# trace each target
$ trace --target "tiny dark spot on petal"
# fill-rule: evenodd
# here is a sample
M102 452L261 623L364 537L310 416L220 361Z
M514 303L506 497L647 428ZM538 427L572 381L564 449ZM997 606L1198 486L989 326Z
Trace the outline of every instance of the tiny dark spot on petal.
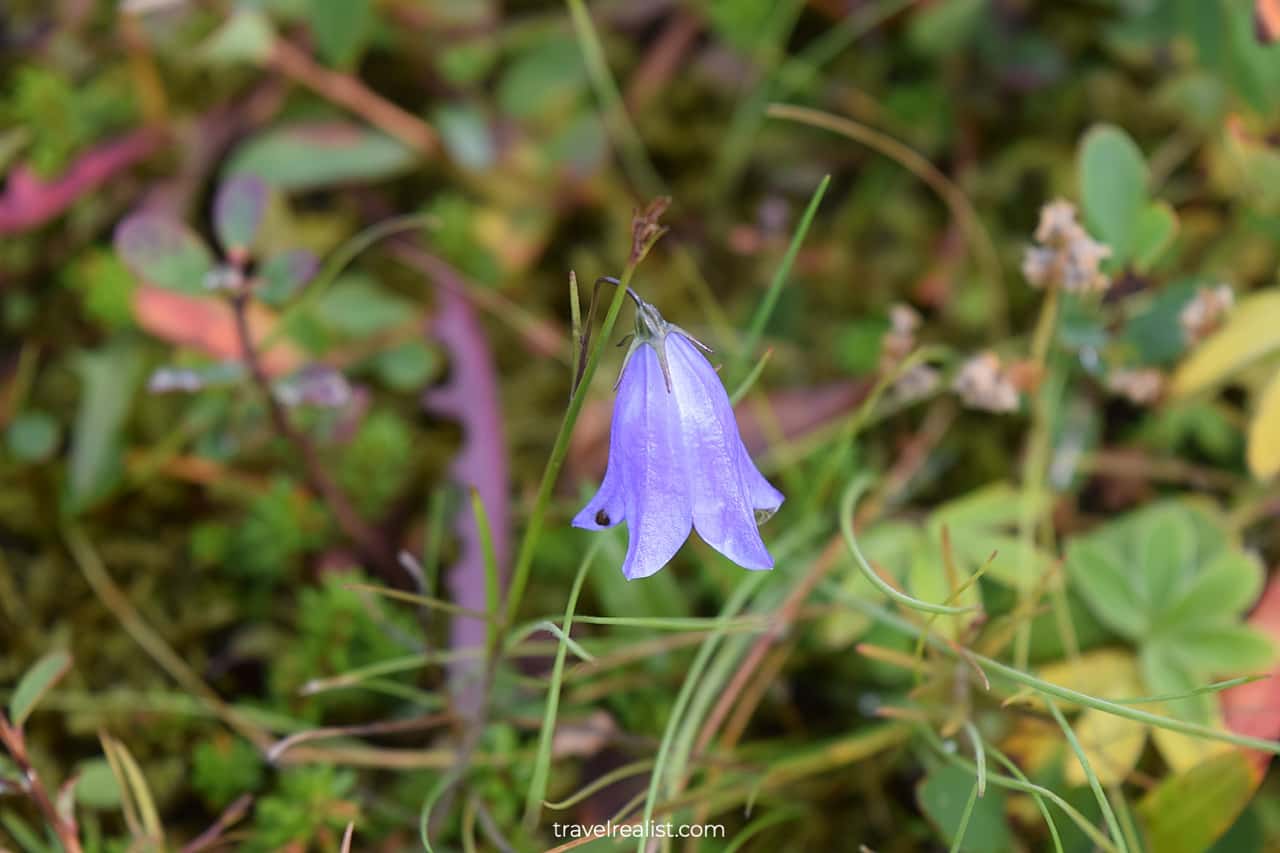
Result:
M595 522L599 525L604 526L608 526L611 521L610 517L604 509L598 511L595 517Z

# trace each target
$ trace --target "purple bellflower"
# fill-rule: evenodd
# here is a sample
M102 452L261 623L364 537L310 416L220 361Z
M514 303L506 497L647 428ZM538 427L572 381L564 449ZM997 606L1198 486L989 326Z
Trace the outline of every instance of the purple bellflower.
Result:
M746 570L772 570L773 562L756 525L778 509L785 497L760 474L743 445L730 401L717 373L700 350L711 351L679 327L665 321L654 307L628 292L637 306L636 331L619 378L612 420L607 470L597 495L574 517L573 526L599 531L627 521L629 541L622 569L627 580L652 576L671 560L693 529L712 547Z

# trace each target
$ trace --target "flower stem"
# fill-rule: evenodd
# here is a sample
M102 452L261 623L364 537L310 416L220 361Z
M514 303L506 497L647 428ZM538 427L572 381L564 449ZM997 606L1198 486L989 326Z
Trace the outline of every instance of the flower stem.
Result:
M571 434L582 409L605 346L610 338L639 260L635 259L627 265L614 292L596 344L588 355L582 369L582 377L570 401L542 476L512 574L501 631L505 633L516 617L527 585L535 551L542 532L546 511L550 503L552 491L567 455Z

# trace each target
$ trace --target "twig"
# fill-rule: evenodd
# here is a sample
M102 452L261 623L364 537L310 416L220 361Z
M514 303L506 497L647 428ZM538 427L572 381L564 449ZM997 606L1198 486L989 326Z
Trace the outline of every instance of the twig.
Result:
M82 849L78 838L77 829L73 819L67 820L61 816L39 778L38 774L31 762L26 747L25 738L20 728L11 725L6 716L0 713L0 740L21 772L24 788L57 836L66 853L81 853Z
M270 380L250 330L248 316L249 292L243 291L232 295L231 303L240 350L253 381L265 399L272 422L277 432L298 451L302 459L305 477L310 487L330 509L342 530L358 549L363 560L375 567L388 582L403 587L408 577L395 558L392 550L360 516L345 493L326 469L309 437L291 423L287 410L273 392Z
M227 829L242 819L248 811L253 801L253 796L249 794L243 794L234 801L224 810L210 827L182 848L180 853L199 853L215 845Z
M303 51L285 39L276 39L268 60L269 65L296 82L358 115L421 154L430 155L439 150L439 140L436 132L430 125L371 90L353 76L321 67Z

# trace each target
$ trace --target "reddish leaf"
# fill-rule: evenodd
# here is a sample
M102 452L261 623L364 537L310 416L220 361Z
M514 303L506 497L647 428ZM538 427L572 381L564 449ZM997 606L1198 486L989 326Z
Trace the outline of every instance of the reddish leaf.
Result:
M1230 730L1240 734L1272 740L1280 737L1280 663L1268 673L1270 677L1226 690L1221 697L1225 724ZM1280 582L1274 575L1267 585L1256 607L1248 620L1250 625L1275 640L1280 641ZM1253 752L1253 757L1259 766L1265 767L1271 755Z
M211 297L195 297L152 286L141 286L134 293L134 310L139 325L154 336L178 345L197 349L215 358L227 360L240 358L241 354L231 307L223 300ZM272 375L286 374L304 363L304 355L288 343L279 343L263 354L264 367ZM251 333L256 341L262 341L275 325L275 313L259 306L251 306L249 316Z
M0 196L0 234L18 233L38 227L60 215L79 198L92 192L114 175L146 159L165 144L167 137L157 129L144 128L121 138L110 141L90 150L75 160L59 178L47 183L25 165L17 166L10 172L4 194Z

